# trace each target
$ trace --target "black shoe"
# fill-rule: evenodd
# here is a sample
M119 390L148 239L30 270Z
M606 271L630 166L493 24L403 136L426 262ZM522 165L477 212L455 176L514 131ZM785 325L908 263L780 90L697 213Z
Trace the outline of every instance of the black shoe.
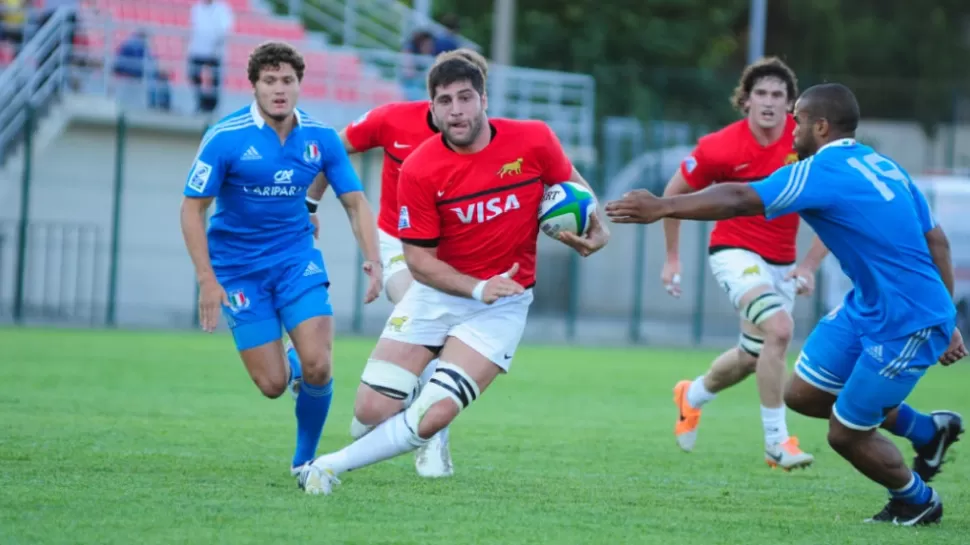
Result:
M917 505L904 503L900 500L893 499L878 513L864 522L885 522L902 526L914 526L934 524L941 522L943 514L943 504L938 494L933 490L930 501L924 504Z
M930 414L936 426L937 431L932 440L926 445L916 450L917 454L913 463L913 471L921 477L928 484L941 470L945 456L950 446L958 441L960 436L964 431L962 418L958 413L947 411L935 411Z

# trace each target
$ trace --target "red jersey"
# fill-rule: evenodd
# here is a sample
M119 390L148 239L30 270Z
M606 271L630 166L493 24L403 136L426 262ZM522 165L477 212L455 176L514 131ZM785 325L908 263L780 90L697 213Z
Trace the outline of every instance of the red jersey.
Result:
M397 236L399 213L397 202L397 191L398 179L403 162L422 142L438 132L432 121L428 100L390 103L373 109L355 121L346 128L347 139L356 150L361 152L378 147L383 148L385 157L382 168L381 179L381 194L377 224L380 229L393 236Z
M516 262L520 267L515 280L527 288L535 284L536 249L539 230L537 214L546 186L566 181L571 177L573 167L555 134L544 122L501 119L492 119L489 123L492 133L492 140L482 151L472 154L457 154L439 137L429 139L405 161L401 172L399 197L401 241L413 245L437 248L437 257L462 273L483 280L504 273Z
M680 172L691 187L698 191L718 182L754 182L765 178L781 167L797 161L797 155L793 150L794 118L788 114L781 138L766 147L757 142L749 127L747 119L739 120L718 131L701 138L692 154L681 163ZM742 248L756 253L772 264L788 264L796 262L796 238L799 225L798 214L789 214L769 221L762 216L737 217L716 222L710 238L710 252L725 248Z

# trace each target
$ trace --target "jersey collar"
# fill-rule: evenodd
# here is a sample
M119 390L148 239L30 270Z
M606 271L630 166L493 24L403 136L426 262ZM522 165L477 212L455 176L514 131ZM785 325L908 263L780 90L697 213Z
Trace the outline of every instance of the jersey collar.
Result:
M816 153L820 153L824 149L832 147L840 147L851 146L856 145L857 141L853 138L843 138L828 143L818 149Z
M265 124L265 120L260 114L257 103L255 100L251 103L250 110L250 114L255 125L260 129L264 128ZM302 113L296 107L293 112L296 117L296 126L302 126Z

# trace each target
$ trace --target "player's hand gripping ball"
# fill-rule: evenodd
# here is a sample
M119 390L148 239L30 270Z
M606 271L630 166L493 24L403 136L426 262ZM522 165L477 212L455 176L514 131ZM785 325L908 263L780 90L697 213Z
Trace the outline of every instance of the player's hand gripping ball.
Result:
M553 238L558 238L558 232L568 232L578 236L583 236L588 232L590 225L590 217L596 209L596 202L592 193L583 186L572 182L565 182L546 187L538 213L538 220L542 232Z

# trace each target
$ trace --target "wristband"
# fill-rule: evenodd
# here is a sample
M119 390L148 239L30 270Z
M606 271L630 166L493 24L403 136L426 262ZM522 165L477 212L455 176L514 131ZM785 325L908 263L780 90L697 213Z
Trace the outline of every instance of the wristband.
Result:
M472 292L472 298L479 301L483 301L483 294L487 281L480 281L475 287Z
M319 201L315 200L308 196L307 196L305 200L308 211L312 214L316 213L317 209L318 209Z

